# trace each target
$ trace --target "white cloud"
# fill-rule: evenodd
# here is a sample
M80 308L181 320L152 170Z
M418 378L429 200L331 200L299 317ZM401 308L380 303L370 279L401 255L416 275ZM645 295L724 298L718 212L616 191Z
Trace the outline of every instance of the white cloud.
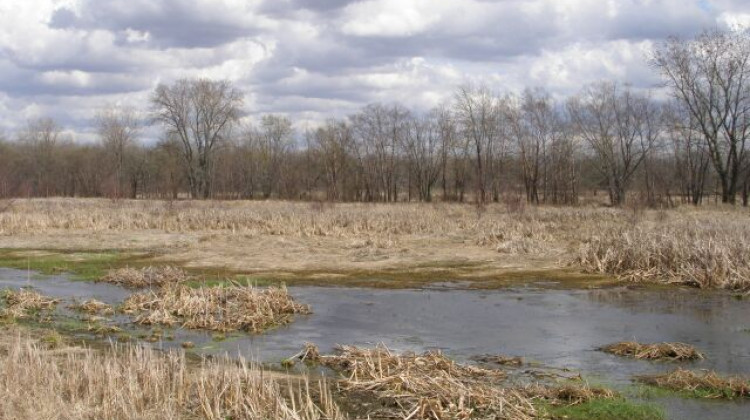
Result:
M150 93L156 84L186 77L228 78L246 93L246 111L286 113L299 121L300 126L353 112L367 103L397 101L421 111L451 98L455 87L465 82L486 83L496 91L516 90L528 86L547 86L558 96L573 94L585 83L614 78L647 89L658 79L644 58L656 42L671 34L687 37L711 26L750 25L750 5L741 0L365 0L356 2L343 0L192 0L40 0L28 1L0 0L0 130L15 131L31 118L48 114L79 134L76 138L92 138L91 120L99 108L116 102L146 110Z

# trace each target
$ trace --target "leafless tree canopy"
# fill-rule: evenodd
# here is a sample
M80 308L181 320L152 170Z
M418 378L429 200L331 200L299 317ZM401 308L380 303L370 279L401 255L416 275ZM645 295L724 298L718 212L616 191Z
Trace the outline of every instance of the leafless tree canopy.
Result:
M452 100L424 113L393 103L373 103L344 118L330 119L316 127L300 129L285 115L266 115L240 125L243 96L230 82L188 78L156 88L151 98L150 118L134 109L106 108L95 119L99 142L91 145L72 142L58 123L48 118L35 119L15 135L0 136L0 197L65 195L78 196L250 199L274 198L340 201L501 201L536 204L577 204L581 198L605 190L611 205L624 205L628 199L655 206L683 202L698 205L710 199L733 203L740 197L746 206L750 198L750 160L747 156L750 131L750 35L741 31L711 31L690 40L673 39L658 48L650 61L663 76L672 100L613 81L594 82L568 98L555 97L541 87L514 93L471 84L456 88ZM161 126L163 135L156 143L142 138L148 120Z
M240 109L243 101L241 93L227 81L213 81L205 79L192 80L182 79L171 85L158 85L152 97L152 102L155 120L163 124L167 129L168 135L179 140L190 190L192 195L207 198L211 195L214 152L216 146L229 138L234 124L239 117Z

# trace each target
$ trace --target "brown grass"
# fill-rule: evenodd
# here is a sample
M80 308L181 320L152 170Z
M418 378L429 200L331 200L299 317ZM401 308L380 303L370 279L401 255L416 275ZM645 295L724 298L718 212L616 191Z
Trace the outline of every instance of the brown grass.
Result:
M588 271L611 274L633 281L648 281L681 283L701 288L711 288L744 291L750 290L750 225L744 212L735 218L726 217L711 221L690 221L674 222L653 226L606 230L588 240L581 250L578 261Z
M178 284L168 284L161 288L131 295L123 304L121 309L126 313L134 314L136 323L147 325L160 324L169 326L178 325L184 328L209 330L225 332L239 330L257 333L272 327L290 322L295 314L311 314L310 307L295 302L284 287L258 288L236 284L228 287L207 287L193 288Z
M194 419L217 420L224 419L343 420L343 416L333 402L324 385L320 386L321 392L311 392L310 387L304 380L300 385L290 384L285 392L270 375L262 373L260 368L241 359L237 361L223 358L205 359L198 365L190 365L182 352L174 351L161 354L144 347L113 348L103 352L79 348L66 348L47 350L28 339L17 337L4 343L0 352L0 413L3 419L12 420L38 419L43 420L94 419L125 420L168 419Z
M598 399L612 399L620 397L617 393L609 389L600 387L591 387L590 384L568 382L558 385L535 385L524 387L523 390L529 398L544 400L553 405L578 405Z
M86 199L17 200L9 210L0 214L0 235L8 248L63 249L116 249L156 253L154 264L177 262L193 268L222 268L234 271L293 277L302 272L332 278L350 273L373 273L396 270L434 278L433 271L449 278L485 278L532 270L557 270L571 266L588 272L616 276L629 281L672 282L707 288L750 291L750 213L745 209L729 207L678 208L674 210L640 211L595 207L526 207L514 209L502 204L489 204L480 211L468 204L424 203L311 205L307 203L271 201L263 202L202 202L118 201Z
M115 284L125 287L131 288L160 287L168 284L181 283L190 279L190 276L182 269L170 266L159 266L157 267L146 267L138 269L129 267L114 270L110 270L108 274L98 280L100 281Z
M684 391L689 392L696 396L706 398L727 398L750 397L750 380L738 377L723 377L712 371L708 371L696 372L682 369L678 369L671 372L662 374L641 376L635 378L640 382L650 385L666 388L675 391Z
M70 308L77 311L86 313L92 315L103 314L107 315L115 313L112 306L103 302L99 301L95 299L91 299L83 302L77 303L70 305Z
M514 366L516 367L524 365L524 361L522 357L518 357L501 355L483 355L473 357L472 360L482 363L489 364L494 364L504 366Z
M382 345L369 350L351 346L340 346L335 355L321 356L316 347L308 345L302 355L302 359L322 364L341 373L345 376L340 382L341 389L350 395L373 395L384 407L367 414L376 418L449 419L484 418L521 420L534 418L537 413L530 399L517 390L503 388L497 385L506 377L502 371L486 369L455 363L438 352L429 352L422 354L395 354Z
M20 289L16 291L12 290L5 290L2 297L5 302L5 308L0 312L0 316L12 318L24 318L29 316L31 312L43 310L52 310L59 303L59 299L55 299L42 295L35 291L27 289Z
M646 344L630 341L610 344L601 348L602 351L619 356L628 357L637 359L677 361L696 360L703 359L704 355L693 346L683 343L670 343L666 342L662 343Z

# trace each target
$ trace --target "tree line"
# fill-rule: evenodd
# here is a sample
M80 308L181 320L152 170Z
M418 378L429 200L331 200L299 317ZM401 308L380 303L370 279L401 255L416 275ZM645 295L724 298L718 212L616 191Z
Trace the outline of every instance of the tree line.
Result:
M455 91L452 100L422 114L396 104L370 104L349 117L327 120L317 128L296 132L289 117L266 114L254 125L241 125L243 94L228 81L186 79L158 86L151 95L149 110L110 108L100 111L95 120L99 142L79 145L63 135L61 126L47 117L32 121L12 139L0 139L0 197L76 196L150 198L287 199L381 202L442 200L485 202L522 199L531 204L576 204L584 191L605 191L612 206L635 198L649 205L700 204L711 194L723 202L748 204L750 165L747 140L750 135L750 38L746 31L708 31L691 40L669 39L648 60L662 76L670 98L658 98L613 80L586 85L574 96L558 102L543 87L498 95L485 86L462 86ZM160 141L146 145L141 139L145 124L159 124L164 134Z

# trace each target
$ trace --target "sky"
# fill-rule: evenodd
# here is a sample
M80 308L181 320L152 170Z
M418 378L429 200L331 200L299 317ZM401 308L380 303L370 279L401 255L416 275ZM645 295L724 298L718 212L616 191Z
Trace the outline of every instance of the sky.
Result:
M750 25L750 0L207 0L0 0L0 132L10 138L32 119L52 116L76 141L95 141L94 117L103 107L124 106L148 111L150 94L159 83L198 77L229 80L245 94L244 112L248 121L268 113L288 115L299 129L313 127L328 118L348 115L368 104L397 102L416 111L424 111L451 99L459 85L482 84L497 92L519 91L526 87L545 87L560 100L579 91L583 85L602 80L618 80L646 90L659 87L659 76L647 63L648 54L669 36L689 38L706 29ZM155 129L144 135L157 136Z

